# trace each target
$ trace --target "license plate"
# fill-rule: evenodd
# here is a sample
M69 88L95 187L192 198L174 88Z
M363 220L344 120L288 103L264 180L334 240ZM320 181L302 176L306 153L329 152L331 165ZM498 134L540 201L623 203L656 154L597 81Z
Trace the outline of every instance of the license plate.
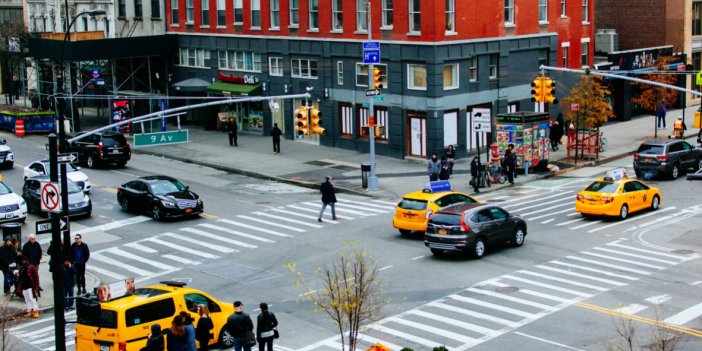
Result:
M594 200L589 200L590 205L591 204L595 204L596 201Z
M112 152L114 154L119 154L120 152L120 150L118 149L113 149Z
M653 158L647 157L645 159L644 157L644 162L650 163L655 162Z
M447 234L447 230L445 229L439 229L438 232L440 234Z
M100 351L110 351L110 345L100 345Z
M13 218L13 215L11 214L5 214L5 217L6 219Z
M184 212L187 213L191 213L192 211L192 209L188 208L189 209L185 209Z

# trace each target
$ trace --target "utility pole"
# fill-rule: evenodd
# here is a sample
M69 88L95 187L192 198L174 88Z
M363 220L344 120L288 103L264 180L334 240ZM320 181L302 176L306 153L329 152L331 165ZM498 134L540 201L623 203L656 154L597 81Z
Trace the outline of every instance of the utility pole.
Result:
M61 243L61 237L59 221L61 214L53 214L51 247L53 254L57 257L52 257L51 263L52 277L54 285L54 304L55 314L54 318L55 334L55 343L57 351L65 351L66 347L64 305L63 282L62 269L63 261L62 257L64 252ZM53 133L48 136L49 140L49 157L50 163L49 167L50 183L56 183L59 179L58 171L57 136ZM67 197L67 193L63 193L60 197ZM62 177L65 177L65 168Z
M375 127L374 104L374 96L369 96L369 123L370 169L370 174L368 178L368 191L376 191L380 190L378 178L375 173ZM368 41L372 42L371 14L371 4L370 0L367 3L367 21ZM372 78L374 64L369 62L368 73L369 89L373 89L374 82Z

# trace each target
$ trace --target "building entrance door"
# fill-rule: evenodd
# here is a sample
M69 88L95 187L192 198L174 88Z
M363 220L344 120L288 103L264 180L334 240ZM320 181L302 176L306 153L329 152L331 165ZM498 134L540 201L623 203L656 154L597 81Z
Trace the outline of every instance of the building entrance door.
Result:
M410 121L409 125L410 129L409 133L409 152L410 156L426 158L426 118L409 117Z

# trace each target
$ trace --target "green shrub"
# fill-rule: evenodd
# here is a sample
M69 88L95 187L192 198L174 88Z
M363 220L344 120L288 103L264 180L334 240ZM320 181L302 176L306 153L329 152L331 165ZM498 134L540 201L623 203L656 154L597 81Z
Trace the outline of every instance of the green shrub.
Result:
M400 350L401 351L414 351L413 349L408 347L405 347Z
M443 346L438 346L433 348L432 351L449 351L446 347L442 345Z

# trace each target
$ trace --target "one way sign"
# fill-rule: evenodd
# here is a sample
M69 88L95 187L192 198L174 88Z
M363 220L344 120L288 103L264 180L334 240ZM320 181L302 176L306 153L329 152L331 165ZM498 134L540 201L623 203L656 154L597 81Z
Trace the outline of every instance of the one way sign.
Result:
M36 221L36 234L44 234L52 232L54 219L47 219L49 220ZM67 216L58 218L60 231L64 231L69 230L69 218Z

